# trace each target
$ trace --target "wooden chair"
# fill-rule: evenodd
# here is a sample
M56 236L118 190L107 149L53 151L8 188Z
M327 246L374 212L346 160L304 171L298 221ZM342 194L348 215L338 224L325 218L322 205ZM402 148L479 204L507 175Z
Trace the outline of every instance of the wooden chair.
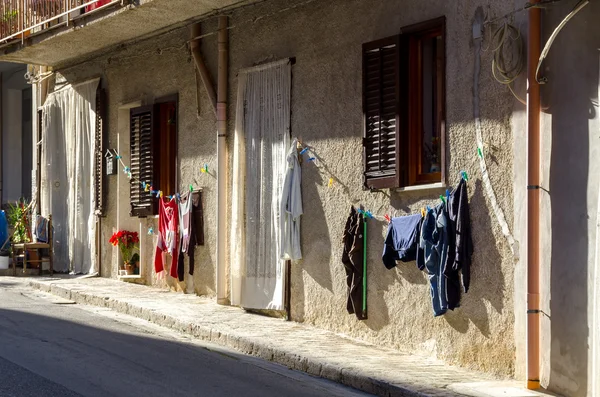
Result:
M12 243L12 259L13 275L16 276L16 269L17 259L22 259L24 272L26 271L28 263L37 263L39 266L39 275L42 275L43 263L49 263L49 269L51 276L53 273L53 237L52 216L48 215L47 229L48 243L39 242L17 243ZM32 259L28 260L27 256L28 252L33 252L34 250L37 254L37 259ZM48 250L48 256L42 256L42 252L39 250Z

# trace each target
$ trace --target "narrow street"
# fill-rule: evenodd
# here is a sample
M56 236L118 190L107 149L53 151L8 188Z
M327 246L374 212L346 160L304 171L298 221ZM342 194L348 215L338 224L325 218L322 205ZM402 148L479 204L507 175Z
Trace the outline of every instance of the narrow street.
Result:
M84 306L29 288L24 284L0 280L0 397L89 396L231 396L357 396L366 394L268 362L247 356L219 347L199 342L176 332L102 308Z

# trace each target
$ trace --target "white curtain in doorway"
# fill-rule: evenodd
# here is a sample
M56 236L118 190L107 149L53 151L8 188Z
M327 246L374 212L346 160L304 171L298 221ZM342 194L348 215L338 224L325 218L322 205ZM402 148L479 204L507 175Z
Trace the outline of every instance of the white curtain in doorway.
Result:
M95 228L93 187L94 183L94 161L96 118L96 91L100 80L96 79L91 81L66 87L49 94L43 108L41 174L41 211L43 216L52 215L54 230L54 271L69 271L79 274L90 274L96 272L95 255Z
M243 70L238 74L238 90L233 160L232 223L231 250L231 304L247 308L284 310L285 277L284 262L280 258L279 236L280 231L280 204L286 167L286 154L290 141L291 63L287 59Z

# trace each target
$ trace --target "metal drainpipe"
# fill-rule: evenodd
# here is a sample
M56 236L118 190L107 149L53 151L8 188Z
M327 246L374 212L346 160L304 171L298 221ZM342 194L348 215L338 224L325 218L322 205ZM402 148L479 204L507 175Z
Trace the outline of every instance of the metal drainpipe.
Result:
M540 262L539 258L540 242L540 116L541 109L540 87L536 80L536 69L541 52L541 9L533 7L529 11L528 60L528 94L527 98L528 160L528 179L527 204L528 208L527 225L528 238L527 243L527 362L527 389L536 389L540 387ZM533 0L532 3L538 3L540 0Z
M218 138L217 142L218 162L217 189L217 282L217 303L222 304L229 304L227 289L226 235L227 231L227 146L227 116L228 52L228 16L220 16L218 22L218 81L217 104L217 128Z

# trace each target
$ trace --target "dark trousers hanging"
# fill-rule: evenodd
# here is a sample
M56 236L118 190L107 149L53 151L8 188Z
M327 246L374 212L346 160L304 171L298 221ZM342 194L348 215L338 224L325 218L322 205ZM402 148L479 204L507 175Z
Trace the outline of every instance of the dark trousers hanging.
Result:
M358 319L363 320L367 318L366 313L363 309L363 274L364 256L363 215L358 213L352 206L344 231L343 238L343 248L342 261L344 265L347 276L348 295L347 306L347 310L349 314L355 314Z

